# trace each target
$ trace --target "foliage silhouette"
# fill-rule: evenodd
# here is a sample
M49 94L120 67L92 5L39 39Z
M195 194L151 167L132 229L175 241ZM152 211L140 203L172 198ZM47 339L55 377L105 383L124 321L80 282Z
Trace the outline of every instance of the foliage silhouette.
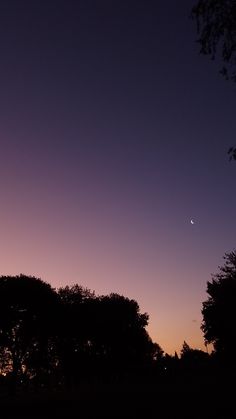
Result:
M54 341L56 326L56 320L55 316L57 309L59 300L57 295L50 285L37 278L23 275L17 276L0 276L0 294L1 298L0 311L0 337L1 359L1 373L11 373L13 390L18 380L27 377L33 377L40 374L42 379L42 373L48 373L55 361L54 352L55 346Z
M202 311L203 317L203 322L201 327L204 333L204 336L206 343L212 343L217 354L225 360L227 359L231 362L235 357L236 333L235 323L236 315L236 254L234 250L230 253L226 253L224 257L225 263L223 266L219 267L220 272L214 275L211 282L207 282L207 292L209 296L207 301L203 302L203 307Z
M221 72L226 79L231 79L236 82L236 2L233 0L199 0L192 10L192 17L196 20L198 32L200 36L198 40L200 47L200 52L206 55L210 55L212 59L216 58L218 51L220 56L220 57L224 64L220 72Z
M92 309L91 311L92 302L96 297L94 292L77 284L59 288L58 293L62 306L62 316L60 324L60 338L58 342L58 350L60 362L61 373L65 380L67 385L74 385L78 378L89 373L92 361L91 357L90 326L92 319Z
M152 341L146 330L148 319L147 313L141 313L137 302L117 294L111 294L107 296L96 296L95 293L79 285L68 286L60 288L56 291L48 284L37 278L23 275L17 276L0 276L0 370L1 376L11 377L12 390L16 388L17 382L39 386L47 385L50 380L56 385L74 386L82 379L91 376L115 376L120 373L142 368L155 362L160 361L163 356L163 351L160 346Z
M232 160L236 160L236 148L234 147L230 147L228 151L229 157L230 162Z
M202 372L203 369L206 369L209 359L209 354L199 349L192 348L184 341L180 354L180 359L183 366L188 369L196 369L199 371L197 372Z
M224 63L220 71L227 81L230 79L236 82L236 4L235 0L199 0L197 4L192 9L191 17L196 20L198 34L200 35L198 42L200 45L200 53L206 55L210 55L213 60L218 56L216 52L219 52L219 57ZM230 147L228 151L229 156L229 160L236 160L236 147Z
M1 414L4 410L3 402L9 382L15 385L18 379L18 394L16 398L6 397L6 417L35 417L45 417L45 412L62 417L73 417L75 409L84 417L121 417L125 414L130 417L138 417L141 411L145 416L156 417L157 407L156 402L158 398L158 411L162 416L171 417L176 416L176 409L181 397L184 402L180 410L185 409L188 415L197 396L200 401L203 393L208 394L208 389L217 382L217 378L225 382L232 378L218 362L215 351L213 356L192 348L184 342L180 356L165 354L158 344L153 343L146 330L148 319L147 313L141 313L137 302L118 294L98 296L93 292L79 285L67 286L56 291L39 279L22 275L15 277L0 277L0 380ZM205 416L217 418L218 406L210 404ZM218 392L217 400L222 400L222 393L216 384L212 392L212 397ZM13 356L18 353L17 368L13 371ZM202 408L199 407L194 417L200 417ZM189 406L186 410L186 393Z
M107 296L96 296L95 293L78 285L61 288L57 291L60 297L63 305L63 321L61 327L61 338L59 344L59 350L62 369L67 383L73 385L81 376L91 374L111 374L132 367L138 363L152 362L155 358L160 357L163 352L158 344L154 344L148 334L145 328L148 323L148 314L140 314L138 303L134 301L117 294L111 294Z
M24 392L27 386L28 395L36 391L64 391L70 393L78 389L87 388L89 392L94 388L98 390L100 385L111 386L116 394L121 388L130 391L153 391L156 385L167 389L179 381L183 383L185 379L192 380L200 380L203 369L207 370L206 354L191 348L185 343L180 357L166 354L158 344L153 342L147 332L148 313L141 313L137 301L114 293L107 295L98 296L92 291L77 284L60 288L56 291L48 284L37 278L20 275L15 277L11 276L0 276L0 391L9 384L14 391L17 383L19 390Z
M109 294L111 295L98 297L94 303L95 314L93 323L91 329L91 341L96 349L96 353L103 357L107 357L111 362L116 363L119 367L134 364L138 362L144 362L154 357L156 349L153 344L145 328L148 323L148 317L147 313L141 314L138 304L135 300L131 300L123 296L116 294Z

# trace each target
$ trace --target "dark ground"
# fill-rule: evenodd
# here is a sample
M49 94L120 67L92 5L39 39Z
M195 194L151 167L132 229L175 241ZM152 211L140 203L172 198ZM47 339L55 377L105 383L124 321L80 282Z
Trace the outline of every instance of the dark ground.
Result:
M192 377L187 374L181 377L164 377L153 380L148 380L138 378L120 381L115 383L108 380L106 382L97 380L82 383L74 390L60 390L54 391L50 390L30 391L22 393L18 392L17 396L13 397L1 396L0 418L29 418L33 419L54 418L74 419L101 418L131 418L152 418L171 419L175 418L188 419L236 419L235 382L234 376L222 375Z

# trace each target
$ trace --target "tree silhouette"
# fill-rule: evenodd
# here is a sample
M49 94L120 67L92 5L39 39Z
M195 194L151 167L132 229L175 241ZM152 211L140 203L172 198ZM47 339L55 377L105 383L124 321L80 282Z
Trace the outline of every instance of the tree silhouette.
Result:
M230 253L226 253L224 257L225 263L223 266L219 267L220 272L214 275L211 282L207 282L207 292L209 296L207 301L203 302L203 307L202 311L203 317L203 322L201 327L204 333L204 336L206 343L212 343L217 354L226 359L232 360L235 356L236 334L236 329L235 325L236 317L236 254L234 250Z
M91 308L92 302L96 297L94 292L77 284L59 288L58 292L62 305L62 315L60 323L60 338L58 342L58 351L60 360L61 372L64 377L67 385L72 385L82 376L89 373L89 369L91 366L91 324L93 314Z
M188 356L188 355L191 351L192 350L189 345L188 345L186 341L184 341L181 351L181 358Z
M210 55L213 60L217 57L219 57L223 63L220 73L224 76L226 80L232 79L236 83L236 4L235 0L199 0L197 4L192 9L192 18L197 22L197 29L199 36L198 42L200 45L200 53L206 55ZM229 156L229 160L236 160L236 147L230 147L228 151Z
M105 357L120 368L129 365L144 361L153 358L158 350L154 345L145 328L148 323L148 317L147 313L140 313L139 305L135 300L131 300L121 295L113 293L107 296L101 296L95 301L94 310L95 308L93 323L91 326L91 342L96 348L96 353L99 353L101 357Z
M1 366L2 372L10 372L12 377L12 383L14 388L19 377L23 375L32 378L43 371L48 372L50 368L50 363L55 361L53 353L54 349L53 338L56 330L55 323L55 319L58 301L58 297L56 293L50 285L37 278L23 275L17 276L0 276L0 336Z
M55 291L50 285L37 278L23 275L17 276L0 276L0 374L9 376L14 391L18 382L32 383L42 386L49 382L56 384L76 385L79 379L89 376L94 377L98 374L102 376L116 377L120 374L138 371L144 371L163 359L163 351L159 345L153 342L147 332L148 317L147 313L141 313L137 302L118 294L112 294L105 296L96 296L95 293L79 285L66 286Z
M107 296L97 296L92 292L78 285L74 285L71 287L59 288L58 293L63 304L63 320L61 324L61 338L59 344L60 348L59 350L63 372L67 383L72 384L85 374L104 374L133 367L141 363L150 362L161 357L163 352L159 345L153 343L145 328L148 323L148 316L146 313L142 314L136 301L117 294L111 294Z
M192 17L196 20L198 32L200 36L198 40L200 47L200 52L203 54L210 55L212 59L216 58L218 52L220 59L224 62L221 72L226 79L231 79L236 82L236 4L235 0L199 0L192 10Z
M199 368L200 365L204 364L207 359L208 361L209 356L207 352L205 352L200 349L191 348L188 344L184 341L181 351L180 356L181 354L181 361L185 363L184 364L188 366L195 367L197 366Z

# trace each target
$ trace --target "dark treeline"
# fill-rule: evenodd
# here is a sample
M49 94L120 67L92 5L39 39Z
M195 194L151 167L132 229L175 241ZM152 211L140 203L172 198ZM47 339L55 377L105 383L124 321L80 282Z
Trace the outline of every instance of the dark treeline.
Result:
M219 407L216 402L208 404L210 399L228 400L230 390L229 383L236 377L235 352L236 334L235 330L236 310L236 253L234 251L224 256L225 263L207 284L208 299L203 302L202 311L203 319L201 327L206 344L213 344L212 353L192 348L184 341L180 354L170 355L164 352L159 344L153 342L146 329L148 322L148 313L141 313L137 302L118 294L114 294L98 296L93 292L79 285L66 286L56 290L41 279L25 275L0 277L0 400L17 395L32 395L44 391L50 394L51 390L68 394L77 390L76 397L81 397L81 389L85 389L96 398L104 384L109 390L112 404L117 403L111 398L119 393L120 389L128 389L130 398L138 413L138 397L131 394L142 394L141 399L155 412L153 399L147 399L147 394L155 394L165 411L165 398L169 393L177 403L182 394L187 393L192 403L197 393L203 403L207 394L208 400L207 417L211 413L217 417ZM171 417L173 413L171 403L169 407ZM200 408L193 417L199 417Z
M68 286L55 290L47 283L37 278L23 275L13 276L1 276L0 282L0 370L2 382L9 383L11 391L15 391L16 387L32 386L39 387L51 385L56 386L75 386L83 377L94 376L116 376L136 369L146 367L163 356L163 352L159 345L152 341L146 330L149 315L140 313L139 305L136 301L117 294L111 294L107 296L96 296L95 293L78 285Z
M148 313L140 313L138 303L121 295L115 294L104 296L97 296L89 290L78 285L68 286L55 290L47 283L38 278L22 275L17 276L0 276L0 376L3 384L7 384L10 391L15 392L17 388L38 388L48 386L60 386L71 387L75 386L82 380L89 377L95 377L117 379L125 374L132 375L149 371L154 371L160 374L177 367L181 359L184 366L194 363L199 366L206 363L209 354L199 350L193 350L184 342L180 358L176 355L172 356L165 354L159 344L153 342L146 329L148 322Z

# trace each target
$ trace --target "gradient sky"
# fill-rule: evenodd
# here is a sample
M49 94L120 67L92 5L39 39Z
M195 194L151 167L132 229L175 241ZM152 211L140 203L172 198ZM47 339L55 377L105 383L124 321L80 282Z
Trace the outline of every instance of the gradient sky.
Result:
M149 333L168 353L179 351L185 339L190 346L204 348L201 330L201 306L206 297L206 283L222 264L224 252L234 249L236 233L235 217L236 203L235 187L236 163L229 163L227 153L228 147L235 144L236 120L235 115L236 85L223 79L218 73L217 63L199 55L195 23L188 18L194 1L110 0L1 0L0 9L0 274L28 274L37 276L57 287L67 284L79 283L101 294L116 292L137 300L142 310L150 314Z

